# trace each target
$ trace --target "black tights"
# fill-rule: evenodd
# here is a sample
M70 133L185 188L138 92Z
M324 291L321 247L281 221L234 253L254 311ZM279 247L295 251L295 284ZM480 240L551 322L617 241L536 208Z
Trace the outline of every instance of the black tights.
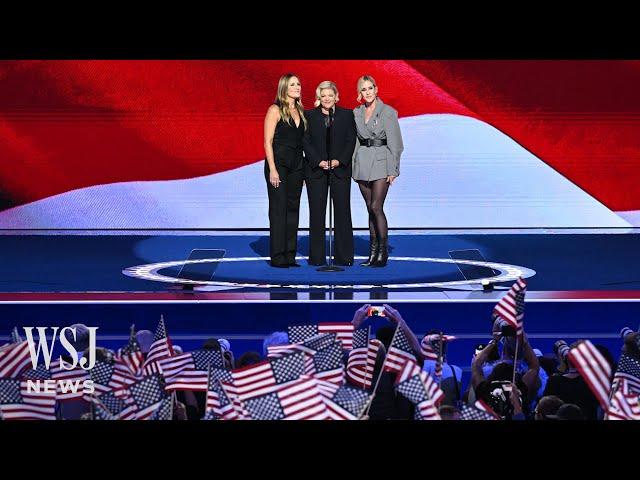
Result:
M378 240L382 238L386 239L388 236L388 226L386 217L383 210L384 203L389 187L389 183L384 178L372 181L357 181L362 195L366 204L369 216L369 226L371 238Z

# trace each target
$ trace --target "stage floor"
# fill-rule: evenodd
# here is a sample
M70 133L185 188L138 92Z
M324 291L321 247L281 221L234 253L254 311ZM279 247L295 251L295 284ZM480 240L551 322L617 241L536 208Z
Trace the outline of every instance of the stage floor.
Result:
M3 232L0 238L3 260L0 264L0 302L41 301L147 301L151 302L210 301L314 301L333 300L358 301L367 300L422 301L494 301L521 274L528 282L527 300L562 299L640 299L640 279L639 230L620 231L506 231L461 232L425 231L395 232L390 235L390 260L387 268L375 269L356 265L368 253L368 234L355 235L356 264L340 272L319 272L307 263L308 237L302 233L298 246L298 268L274 269L268 265L268 236L262 232L210 232L206 233L174 232L124 234L104 232L66 234L59 232ZM495 284L494 292L483 292L479 281L484 277ZM451 256L468 259L454 261Z

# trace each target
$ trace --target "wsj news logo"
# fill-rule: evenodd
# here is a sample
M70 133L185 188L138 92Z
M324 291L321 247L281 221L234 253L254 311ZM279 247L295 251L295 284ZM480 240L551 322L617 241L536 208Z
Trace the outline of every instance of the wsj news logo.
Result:
M82 332L83 340L88 340L88 358L84 356L80 357L76 347L79 340L76 327L63 327L58 334L59 327L50 327L53 331L50 344L47 343L47 327L24 327L25 334L28 344L32 365L35 370L38 366L41 353L46 370L51 370L51 364L57 336L60 343L70 356L72 361L68 362L59 356L59 366L55 366L50 379L40 380L27 380L27 388L29 393L38 393L42 392L49 393L60 392L64 394L69 393L77 393L81 391L85 394L94 394L94 382L89 379L82 380L65 378L65 373L78 368L87 371L94 367L96 355L96 334L98 327L83 327L87 330ZM37 342L33 336L34 328L39 332ZM70 337L74 343L69 341Z

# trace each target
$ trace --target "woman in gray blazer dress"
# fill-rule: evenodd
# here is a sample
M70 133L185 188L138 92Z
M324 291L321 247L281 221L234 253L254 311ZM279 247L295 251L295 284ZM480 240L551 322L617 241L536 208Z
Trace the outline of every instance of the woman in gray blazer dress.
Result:
M358 101L364 100L364 103L354 109L354 114L357 131L357 139L352 164L352 177L358 184L366 204L369 216L370 244L370 256L361 266L385 267L388 259L388 224L383 208L389 187L399 175L399 166L403 145L397 111L388 105L384 104L378 96L378 88L373 77L366 75L357 80Z

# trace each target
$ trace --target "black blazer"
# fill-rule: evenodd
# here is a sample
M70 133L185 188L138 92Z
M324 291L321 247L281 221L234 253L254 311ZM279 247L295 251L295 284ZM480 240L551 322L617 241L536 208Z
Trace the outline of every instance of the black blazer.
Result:
M356 128L353 111L336 106L331 131L331 144L333 152L332 157L338 160L341 164L333 171L338 178L346 178L351 176L351 163L356 141ZM327 160L326 135L326 129L324 125L325 117L322 113L321 106L305 112L305 116L308 122L308 127L303 142L304 151L306 160L305 165L305 174L312 179L322 177L324 170L318 166L321 161Z

